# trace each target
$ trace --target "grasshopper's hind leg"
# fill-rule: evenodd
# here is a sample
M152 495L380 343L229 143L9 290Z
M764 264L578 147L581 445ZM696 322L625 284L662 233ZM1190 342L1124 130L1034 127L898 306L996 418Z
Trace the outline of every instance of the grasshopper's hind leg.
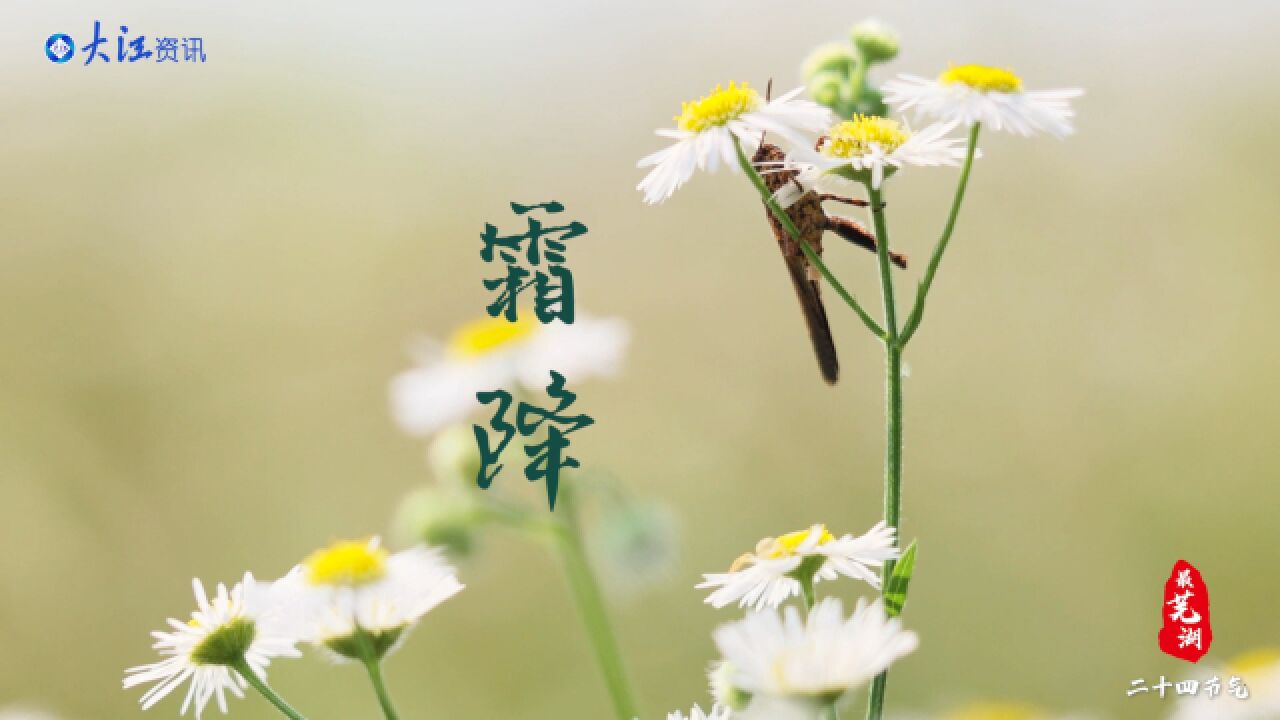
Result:
M821 193L818 198L822 201L834 201L858 207L868 207L869 203L865 200L828 193Z
M877 241L873 234L866 228L859 223L847 218L836 216L828 216L826 219L825 228L851 243L874 253L877 249ZM890 252L889 256L894 265L905 269L907 265L907 257L901 253Z

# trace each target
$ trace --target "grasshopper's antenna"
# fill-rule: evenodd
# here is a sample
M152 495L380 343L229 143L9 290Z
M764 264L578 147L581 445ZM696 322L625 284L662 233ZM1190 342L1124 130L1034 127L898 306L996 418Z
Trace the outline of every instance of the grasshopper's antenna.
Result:
M766 88L766 102L769 102L771 99L772 77L770 77L767 83ZM764 145L765 137L768 131L762 131L761 139L760 143L762 146Z

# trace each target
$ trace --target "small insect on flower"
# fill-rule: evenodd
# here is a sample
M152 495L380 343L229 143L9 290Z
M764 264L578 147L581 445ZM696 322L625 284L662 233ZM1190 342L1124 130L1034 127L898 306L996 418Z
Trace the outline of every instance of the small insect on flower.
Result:
M970 64L951 67L932 80L914 75L904 75L883 85L886 102L900 112L912 110L920 115L943 121L969 126L980 122L985 126L1026 136L1042 132L1061 138L1074 133L1072 121L1074 114L1070 101L1084 94L1082 89L1070 88L1041 91L1025 91L1021 77L1007 69Z
M964 139L947 135L957 126L955 122L937 123L915 132L899 121L879 116L855 115L852 119L835 124L819 140L817 150L797 150L788 157L789 166L800 170L798 185L805 188L813 188L824 178L835 177L858 183L870 182L873 188L880 188L884 180L904 166L955 166L965 157ZM793 195L778 198L785 204Z
M229 591L220 583L213 597L209 599L200 580L192 580L197 607L187 622L170 618L171 631L152 632L156 641L153 648L166 658L158 662L127 669L123 684L127 688L147 683L155 683L140 699L143 710L149 709L183 683L191 681L180 711L184 715L193 705L198 719L211 699L216 699L220 711L227 713L227 692L241 698L248 684L241 671L246 669L264 681L267 667L273 657L299 657L295 640L288 631L283 611L274 600L274 587L255 582L251 573Z
M548 383L549 371L555 369L572 382L599 376L612 376L618 371L629 340L629 329L623 321L613 318L596 318L579 313L574 324L552 323L543 325L528 317L511 323L503 318L485 318L460 327L443 346L427 341L417 352L418 366L400 373L391 381L390 402L393 416L403 431L415 435L426 435L465 419L480 407L475 393L509 386L514 380L539 391Z
M704 581L695 587L699 589L716 588L704 601L718 609L736 601L740 607L752 607L757 610L775 608L788 599L802 592L801 577L812 575L812 581L832 580L842 576L865 581L877 589L880 585L879 577L871 568L879 568L887 560L896 559L900 553L894 544L896 531L880 522L862 536L847 534L837 538L821 524L776 538L765 538L758 543L754 552L745 554L735 560L728 573L704 573Z
M861 599L851 617L846 620L840 599L828 597L818 602L804 619L795 607L787 607L781 614L775 610L748 614L743 620L723 625L715 630L713 638L722 656L735 669L733 684L752 694L748 712L763 696L820 704L832 702L850 690L860 686L916 648L918 640L914 633L903 629L898 618L889 619L880 600L869 605Z
M737 167L735 141L754 146L765 132L772 132L792 142L804 144L803 132L819 130L829 124L832 115L828 109L799 97L804 88L797 88L774 100L762 99L758 92L745 83L739 84L731 82L727 88L718 85L710 94L695 101L683 103L680 115L675 117L677 128L656 130L659 136L675 140L675 144L639 160L637 167L654 167L637 186L648 204L663 202L694 175L695 170L715 171L722 160L731 169Z
M393 554L383 548L377 537L364 541L340 541L313 553L277 583L282 597L289 602L299 639L327 649L338 659L379 659L397 647L404 636L426 613L463 589L453 568L437 549L421 545Z
M866 206L866 201L827 193L819 193L803 185L799 180L800 170L791 168L782 149L768 142L761 142L752 159L753 166L760 169L766 186L786 207L786 212L802 237L819 257L823 254L823 236L827 230L857 246L876 253L876 239L869 230L852 219L827 214L823 206L823 201L834 201L856 206ZM766 205L764 211L788 269L790 278L800 304L808 332L823 379L830 384L837 382L839 373L838 357L821 294L822 279L797 242ZM907 262L906 256L891 252L892 262L905 269Z

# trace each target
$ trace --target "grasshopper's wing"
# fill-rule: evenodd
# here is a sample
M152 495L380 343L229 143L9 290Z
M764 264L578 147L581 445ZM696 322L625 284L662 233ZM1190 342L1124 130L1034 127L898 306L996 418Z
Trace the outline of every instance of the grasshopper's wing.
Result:
M838 357L821 296L819 283L810 277L809 264L803 255L788 255L784 246L783 253L792 283L799 301L813 348L823 379L829 384L835 384L838 379L839 370Z
M836 383L838 376L838 358L821 295L819 279L798 244L766 206L764 210L785 262L802 311L823 379L830 384ZM827 224L820 199L813 192L804 192L786 211L813 250L820 255L822 251L822 237ZM794 182L797 174L794 170L783 170L779 167L786 158L785 154L779 147L763 142L752 159L756 164L773 170L762 175L771 193L775 193L786 184Z

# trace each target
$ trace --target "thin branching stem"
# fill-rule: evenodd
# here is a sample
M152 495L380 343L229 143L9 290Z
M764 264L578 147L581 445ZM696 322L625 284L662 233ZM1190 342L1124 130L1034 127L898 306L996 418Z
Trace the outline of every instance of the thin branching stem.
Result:
M398 715L394 708L382 674L381 660L375 647L372 636L362 628L358 628L356 632L358 645L362 663L365 667L381 709L386 720L398 720Z
M243 657L239 661L233 664L232 668L266 699L283 715L291 720L307 720L304 716L296 710L265 683L252 669Z
M884 338L886 358L886 446L884 464L884 521L889 527L899 528L901 506L902 434L903 430L901 357L902 347L898 333L896 305L889 253L890 243L881 190L870 181L866 185L875 229L877 255L880 274L882 299L886 331ZM882 717L888 673L886 669L874 679L869 696L867 715L868 720L878 720ZM886 561L881 577L886 580L892 572L893 561Z
M584 547L573 494L567 491L562 498L564 521L554 527L554 544L561 556L570 585L607 686L618 720L634 720L638 715L638 708L631 690L618 642L611 623L599 584Z
M965 158L946 224L931 257L928 267L918 286L914 306L902 332L901 345L905 346L919 327L923 314L926 299L943 256L951 238L966 191L981 125L976 122L970 129Z

